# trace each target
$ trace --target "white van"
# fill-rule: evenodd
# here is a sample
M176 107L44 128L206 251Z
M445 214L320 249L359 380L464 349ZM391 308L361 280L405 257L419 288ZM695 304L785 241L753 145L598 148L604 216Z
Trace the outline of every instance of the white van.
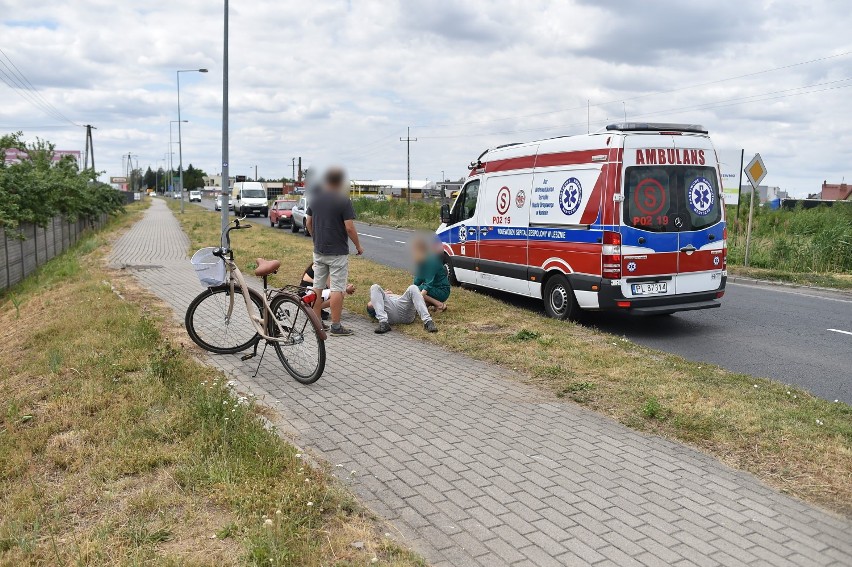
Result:
M451 280L542 299L548 316L560 319L576 318L582 310L615 310L648 315L718 307L726 284L726 227L717 156L706 130L698 125L647 123L612 124L598 133L501 146L484 151L469 167L471 173L452 206L444 205L437 234L442 242L444 262Z
M256 215L267 217L269 208L266 190L261 182L235 182L232 189L233 205L234 209L237 216L241 217L249 215Z

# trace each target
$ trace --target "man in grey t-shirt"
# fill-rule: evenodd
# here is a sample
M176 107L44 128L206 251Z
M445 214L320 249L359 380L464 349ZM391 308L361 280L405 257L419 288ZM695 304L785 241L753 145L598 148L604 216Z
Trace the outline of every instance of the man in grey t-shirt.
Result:
M324 175L322 188L313 195L306 212L306 226L314 241L314 276L313 287L318 297L326 286L330 289L331 334L340 336L351 335L352 331L340 325L344 293L346 289L348 273L349 238L354 243L358 256L363 253L354 224L355 215L352 203L344 191L345 174L340 168L331 168ZM322 301L316 301L314 307L317 317L321 317Z

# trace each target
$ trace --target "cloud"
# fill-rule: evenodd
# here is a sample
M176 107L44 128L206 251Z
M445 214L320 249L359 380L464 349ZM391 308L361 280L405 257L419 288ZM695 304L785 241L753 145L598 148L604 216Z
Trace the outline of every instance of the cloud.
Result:
M469 161L488 146L582 132L628 117L704 123L720 148L761 152L770 170L769 182L799 192L813 192L823 180L852 175L842 149L851 143L849 88L767 100L766 93L850 77L851 55L751 76L739 76L851 50L845 9L829 0L804 5L788 0L699 3L674 1L640 2L483 0L418 2L320 0L310 3L257 0L232 6L230 45L231 167L238 174L257 167L268 178L289 175L293 155L310 162L345 162L354 177L404 178L406 145L398 140L412 126L412 175L416 178L460 177ZM139 154L140 165L157 165L169 151L169 121L176 119L175 69L207 67L211 73L181 75L184 161L214 172L221 161L222 7L202 0L115 2L103 0L43 1L0 0L0 28L5 50L49 102L78 124L94 124L98 166L119 174L122 154ZM84 131L55 120L0 83L0 126L50 138L63 148L82 149Z

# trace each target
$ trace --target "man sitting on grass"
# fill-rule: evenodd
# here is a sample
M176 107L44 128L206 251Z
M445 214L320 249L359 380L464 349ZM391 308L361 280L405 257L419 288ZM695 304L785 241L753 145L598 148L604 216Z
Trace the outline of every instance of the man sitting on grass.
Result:
M416 268L413 284L418 287L427 305L442 313L447 309L446 302L449 297L451 289L450 284L446 270L438 255L426 237L418 236L412 243L412 254Z
M367 305L367 313L378 320L379 324L375 331L378 335L391 331L391 324L411 324L418 314L424 324L424 328L430 332L437 332L437 328L429 312L420 289L415 285L410 285L402 295L398 295L389 290L385 290L379 284L373 284L370 289L371 300Z

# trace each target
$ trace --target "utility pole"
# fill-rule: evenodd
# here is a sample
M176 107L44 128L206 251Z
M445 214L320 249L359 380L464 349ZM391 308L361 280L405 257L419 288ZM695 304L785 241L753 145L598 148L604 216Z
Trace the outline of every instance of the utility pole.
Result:
M230 196L229 177L229 146L228 131L229 103L228 98L229 48L228 44L229 28L229 5L228 0L224 0L224 32L223 55L223 95L222 118L222 178L221 187L222 203L221 210L222 214L221 219L221 228L223 236L229 225L228 210L228 204ZM224 240L220 245L225 246Z
M295 163L296 157L292 158L292 177L294 184L294 190L295 188L295 183L296 179L295 172Z
M92 134L92 129L98 129L90 124L85 125L86 129L86 143L85 148L84 169L88 169L89 165L89 159L91 156L91 169L94 170L95 168L94 154Z
M417 138L410 138L410 127L407 127L407 136L404 138L400 138L400 141L405 141L407 145L407 201L410 209L411 199L411 181L410 158L410 143L413 141L417 142Z

